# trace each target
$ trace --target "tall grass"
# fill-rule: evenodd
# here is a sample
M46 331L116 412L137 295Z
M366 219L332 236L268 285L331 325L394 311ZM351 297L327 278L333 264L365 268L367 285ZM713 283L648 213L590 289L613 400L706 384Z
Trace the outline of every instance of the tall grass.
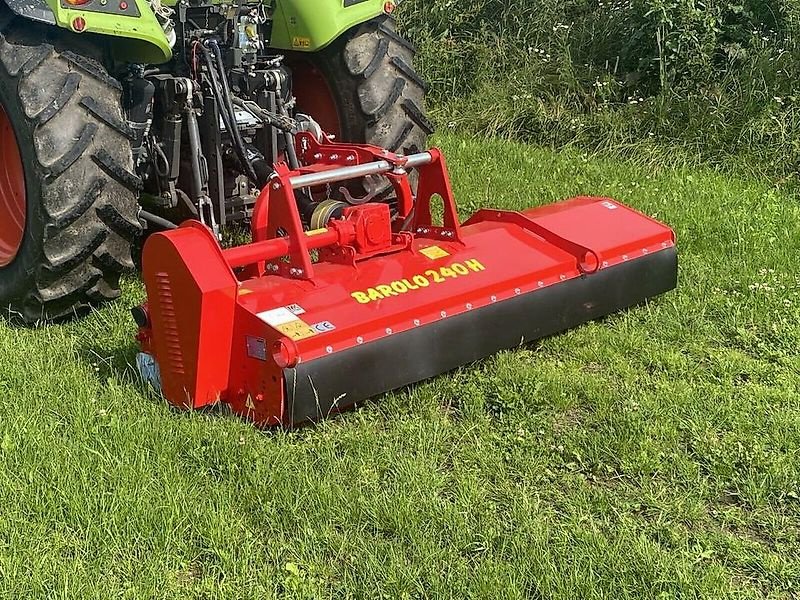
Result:
M800 8L795 0L527 0L409 0L402 5L401 20L420 50L419 65L432 84L430 102L433 114L441 128L522 139L555 146L576 145L591 150L612 149L621 151L646 144L663 154L673 153L714 163L747 162L785 185L795 182L800 161Z

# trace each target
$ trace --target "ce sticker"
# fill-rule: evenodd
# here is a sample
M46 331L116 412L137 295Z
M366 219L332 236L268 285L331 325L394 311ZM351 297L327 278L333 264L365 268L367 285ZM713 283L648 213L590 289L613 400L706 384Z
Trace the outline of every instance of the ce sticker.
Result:
M327 321L323 321L312 326L315 331L322 333L330 332L336 329L336 328L331 322Z

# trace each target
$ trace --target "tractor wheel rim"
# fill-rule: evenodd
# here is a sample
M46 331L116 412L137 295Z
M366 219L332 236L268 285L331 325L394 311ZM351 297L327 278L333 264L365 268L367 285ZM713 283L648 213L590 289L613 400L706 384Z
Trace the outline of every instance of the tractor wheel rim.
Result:
M0 104L0 267L4 267L10 264L16 257L22 244L25 230L26 218L26 194L24 168L19 148L11 122L4 108Z
M325 76L320 69L305 59L301 59L291 64L293 75L293 93L297 98L299 112L304 112L317 121L325 132L334 136L340 141L342 134L342 125L335 96Z

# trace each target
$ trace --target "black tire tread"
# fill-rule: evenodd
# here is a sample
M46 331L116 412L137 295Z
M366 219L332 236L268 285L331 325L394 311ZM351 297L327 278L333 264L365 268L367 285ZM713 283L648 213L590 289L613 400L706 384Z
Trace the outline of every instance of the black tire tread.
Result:
M381 104L372 110L365 112L376 122L385 117L400 98L406 86L406 80L401 78L396 78L393 83L389 92Z
M71 50L58 50L59 43L45 44L28 22L15 19L5 23L0 34L0 79L17 92L17 103L28 118L14 124L19 138L21 130L34 148L36 160L25 162L26 171L31 168L41 187L40 197L27 199L37 203L36 209L42 224L41 238L36 245L37 254L24 285L3 282L4 273L0 269L0 303L28 323L56 321L81 315L93 305L118 297L120 273L133 268L130 248L140 234L137 197L142 182L134 174L129 132L121 108L121 85L95 60Z
M431 122L425 115L424 102L428 84L414 68L415 46L395 31L395 21L389 16L384 16L353 28L332 46L316 55L315 62L325 75L338 100L343 140L374 144L404 155L421 151L427 146L427 137L434 131Z
M32 118L40 125L44 125L64 108L69 102L77 90L82 78L80 74L72 72L68 74L64 79L63 87L59 95L55 97L51 103L46 106Z
M80 104L90 112L93 116L131 140L133 140L135 136L133 131L129 125L106 108L100 103L89 95L81 99Z
M386 38L379 39L379 44L372 59L361 73L361 76L367 79L371 78L383 64L387 56L390 45L390 41Z
M409 52L413 55L416 54L416 47L408 40L397 33L394 26L394 22L392 19L388 19L380 23L378 29L380 33L387 37L400 46L404 47Z
M415 69L401 57L397 56L391 57L391 62L406 78L414 83L425 92L427 92L429 85Z
M92 157L93 161L108 175L114 179L119 183L133 192L139 192L143 186L141 179L135 174L129 171L122 165L105 149L100 148Z
M125 237L131 237L142 231L138 219L131 219L122 214L118 208L112 204L105 204L97 209L97 214L101 220L111 229Z
M48 166L46 169L47 176L50 181L55 181L66 171L71 167L85 154L93 140L98 130L98 125L95 123L86 123L83 128L78 139L75 141L74 145L70 148L59 158Z
M104 179L96 178L91 183L86 189L80 200L63 211L54 215L49 215L51 220L48 226L50 228L50 234L54 235L57 231L65 228L72 224L85 214L89 209L97 200L105 187L106 183Z
M112 88L121 93L123 88L121 84L114 78L110 76L104 68L98 62L91 58L68 50L61 52L60 56L82 71L108 87Z

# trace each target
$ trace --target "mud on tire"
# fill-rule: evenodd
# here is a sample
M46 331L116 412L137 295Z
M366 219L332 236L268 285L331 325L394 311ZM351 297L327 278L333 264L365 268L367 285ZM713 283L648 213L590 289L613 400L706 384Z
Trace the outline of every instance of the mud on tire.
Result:
M121 113L121 85L108 74L99 61L60 47L58 38L49 44L38 27L0 14L0 99L13 125L25 169L27 216L23 241L15 261L0 270L0 309L28 322L61 320L85 312L91 305L118 297L120 274L133 267L130 244L142 232L137 216L137 195L142 183L133 173L131 133Z

